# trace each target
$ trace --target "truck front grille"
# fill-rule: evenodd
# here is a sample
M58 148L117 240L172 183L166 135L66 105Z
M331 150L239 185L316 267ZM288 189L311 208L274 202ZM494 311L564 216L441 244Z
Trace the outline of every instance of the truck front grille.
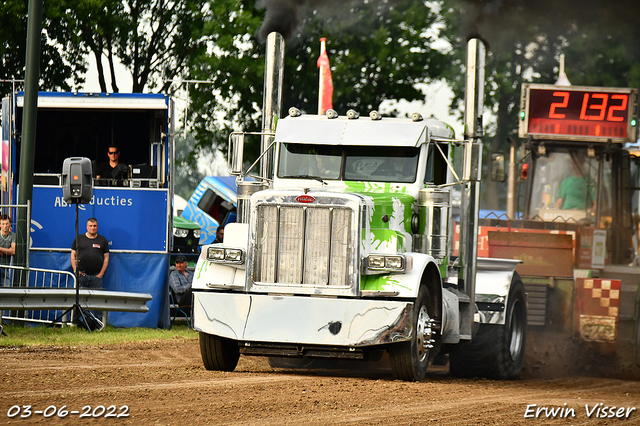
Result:
M257 233L253 271L254 281L262 283L295 284L303 284L319 286L343 287L347 285L349 265L354 243L351 239L352 210L344 207L326 206L282 206L262 204L257 207Z

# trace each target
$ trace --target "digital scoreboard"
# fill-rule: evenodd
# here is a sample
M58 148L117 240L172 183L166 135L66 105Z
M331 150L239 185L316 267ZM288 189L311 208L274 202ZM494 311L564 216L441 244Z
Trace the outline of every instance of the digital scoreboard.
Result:
M532 136L537 139L547 139L604 142L610 141L618 143L636 142L637 89L623 88L608 88L576 86L563 86L532 84L523 84L522 91L519 133L520 137Z

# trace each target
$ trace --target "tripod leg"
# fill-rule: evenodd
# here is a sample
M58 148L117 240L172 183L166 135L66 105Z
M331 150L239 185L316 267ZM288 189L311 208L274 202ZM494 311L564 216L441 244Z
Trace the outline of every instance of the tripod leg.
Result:
M62 325L62 318L63 318L72 311L75 307L75 305L65 311L59 316L50 323L52 324L49 324L49 327L52 327L56 322L60 322Z

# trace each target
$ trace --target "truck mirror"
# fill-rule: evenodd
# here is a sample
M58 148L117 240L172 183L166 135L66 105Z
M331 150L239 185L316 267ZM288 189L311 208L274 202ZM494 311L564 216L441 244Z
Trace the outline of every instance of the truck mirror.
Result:
M492 181L500 182L504 182L506 180L505 167L505 157L503 153L492 153L491 158L491 177Z
M243 156L244 138L244 133L231 133L229 142L228 161L228 170L231 175L241 175L242 173Z

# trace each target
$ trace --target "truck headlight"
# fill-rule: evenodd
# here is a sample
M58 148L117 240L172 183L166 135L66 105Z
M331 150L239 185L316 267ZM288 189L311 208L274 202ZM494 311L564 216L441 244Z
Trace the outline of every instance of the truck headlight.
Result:
M240 264L244 263L244 253L242 249L233 248L217 247L209 247L207 251L207 260L214 262L221 263L229 263Z
M412 269L412 259L410 256L400 255L369 255L366 259L366 270L373 272L406 272Z
M197 230L193 230L194 237L198 239L199 239L201 234L201 230L199 229L195 229Z
M236 262L242 262L243 258L243 251L240 249L225 249L225 260Z
M385 257L380 255L372 255L368 256L368 268L373 269L383 269L385 266Z
M183 238L187 237L188 233L188 230L184 229L174 228L173 233L174 236L179 238Z
M207 255L207 259L211 261L224 261L225 257L225 248L211 247L208 250Z
M386 257L385 258L385 268L390 269L394 269L399 270L404 269L404 258L400 256L388 256Z

